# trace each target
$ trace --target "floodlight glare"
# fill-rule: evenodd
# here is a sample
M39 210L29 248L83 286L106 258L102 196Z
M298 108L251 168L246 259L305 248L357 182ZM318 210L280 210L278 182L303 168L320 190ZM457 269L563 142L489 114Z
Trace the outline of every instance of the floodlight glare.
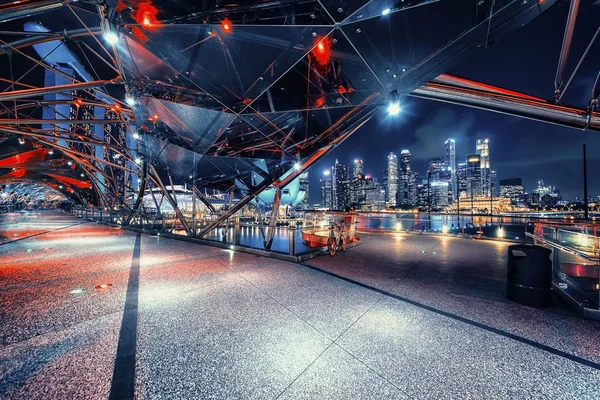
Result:
M129 96L127 96L125 100L128 105L131 106L135 105L135 99L133 97Z
M399 102L395 101L391 102L390 102L387 109L388 113L388 114L393 116L399 114L401 110Z
M105 41L111 45L114 45L118 43L119 42L119 38L117 34L116 33L111 31L107 31L104 35L104 39L107 40Z
M390 8L387 8L382 11L382 15L384 15L384 16L390 13L391 9L390 11Z
M296 162L294 166L296 170L300 170L301 168L301 164L298 162Z

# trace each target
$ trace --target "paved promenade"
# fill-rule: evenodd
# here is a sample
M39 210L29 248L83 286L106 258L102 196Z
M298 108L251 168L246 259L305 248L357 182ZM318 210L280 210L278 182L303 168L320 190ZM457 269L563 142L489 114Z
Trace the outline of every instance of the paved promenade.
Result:
M362 245L332 257L323 257L297 264L118 229L55 214L0 215L0 399L104 399L108 398L195 399L600 399L600 322L583 320L559 303L549 309L532 309L504 299L506 243L417 235L385 234L361 235Z

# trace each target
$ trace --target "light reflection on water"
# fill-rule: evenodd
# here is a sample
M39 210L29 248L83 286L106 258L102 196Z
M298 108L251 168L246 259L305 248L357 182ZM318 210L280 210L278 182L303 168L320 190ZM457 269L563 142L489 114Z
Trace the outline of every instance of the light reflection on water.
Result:
M482 236L497 237L498 233L498 227L502 226L505 238L516 239L524 239L527 218L478 216L472 217L468 215L458 217L454 215L436 215L432 214L429 219L428 214L358 214L357 219L357 230L365 229L391 231L427 231L442 232L444 226L448 227L448 233L462 233L476 235L480 232ZM263 249L263 238L257 225L240 226L238 239L232 226L224 236L223 229L216 229L209 233L206 239L212 240L259 249ZM277 252L289 254L289 229L285 226L275 227L275 234L271 250ZM302 226L294 231L296 255L316 250L303 244L302 237Z

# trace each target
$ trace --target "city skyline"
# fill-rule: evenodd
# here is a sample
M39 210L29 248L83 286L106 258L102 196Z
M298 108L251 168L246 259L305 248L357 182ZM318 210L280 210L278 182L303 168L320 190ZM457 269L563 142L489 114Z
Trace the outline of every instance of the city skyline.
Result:
M476 138L488 137L494 145L490 155L501 179L521 177L526 188L533 188L539 179L547 180L560 187L564 198L583 197L582 162L582 144L588 144L588 181L589 193L600 193L600 175L591 172L600 169L600 136L593 132L577 130L511 116L444 103L440 103L408 96L400 100L402 112L394 118L386 118L385 110L377 115L345 142L311 168L311 174L324 168L336 159L347 161L357 158L364 160L365 172L378 174L384 167L385 157L378 156L392 151L399 155L402 149L411 149L413 169L423 170L430 158L441 157L437 144L450 137L456 139L456 154L476 153L472 143ZM480 52L467 63L459 64L448 73L523 92L537 97L551 99L554 91L555 65L560 53L563 32L559 29L549 31L548 26L564 26L566 17L565 7L561 5L548 10L545 21L534 21L517 33L508 35L501 41ZM564 95L565 103L586 108L590 99L590 90L598 73L597 64L592 56L600 44L596 42L588 57L583 62L569 89ZM581 3L577 29L571 51L578 56L582 54L597 28L594 18L594 4ZM526 59L527 63L506 63L506 53L514 59ZM535 48L535 58L530 52Z

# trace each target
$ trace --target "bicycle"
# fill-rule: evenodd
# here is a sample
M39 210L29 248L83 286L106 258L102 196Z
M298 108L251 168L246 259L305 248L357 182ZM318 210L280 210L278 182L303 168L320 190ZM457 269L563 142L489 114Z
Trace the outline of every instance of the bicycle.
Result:
M334 256L338 250L342 250L344 253L347 249L347 245L343 223L337 224L332 222L329 228L329 237L327 241L327 250L330 256ZM336 227L339 234L339 240L336 234Z

